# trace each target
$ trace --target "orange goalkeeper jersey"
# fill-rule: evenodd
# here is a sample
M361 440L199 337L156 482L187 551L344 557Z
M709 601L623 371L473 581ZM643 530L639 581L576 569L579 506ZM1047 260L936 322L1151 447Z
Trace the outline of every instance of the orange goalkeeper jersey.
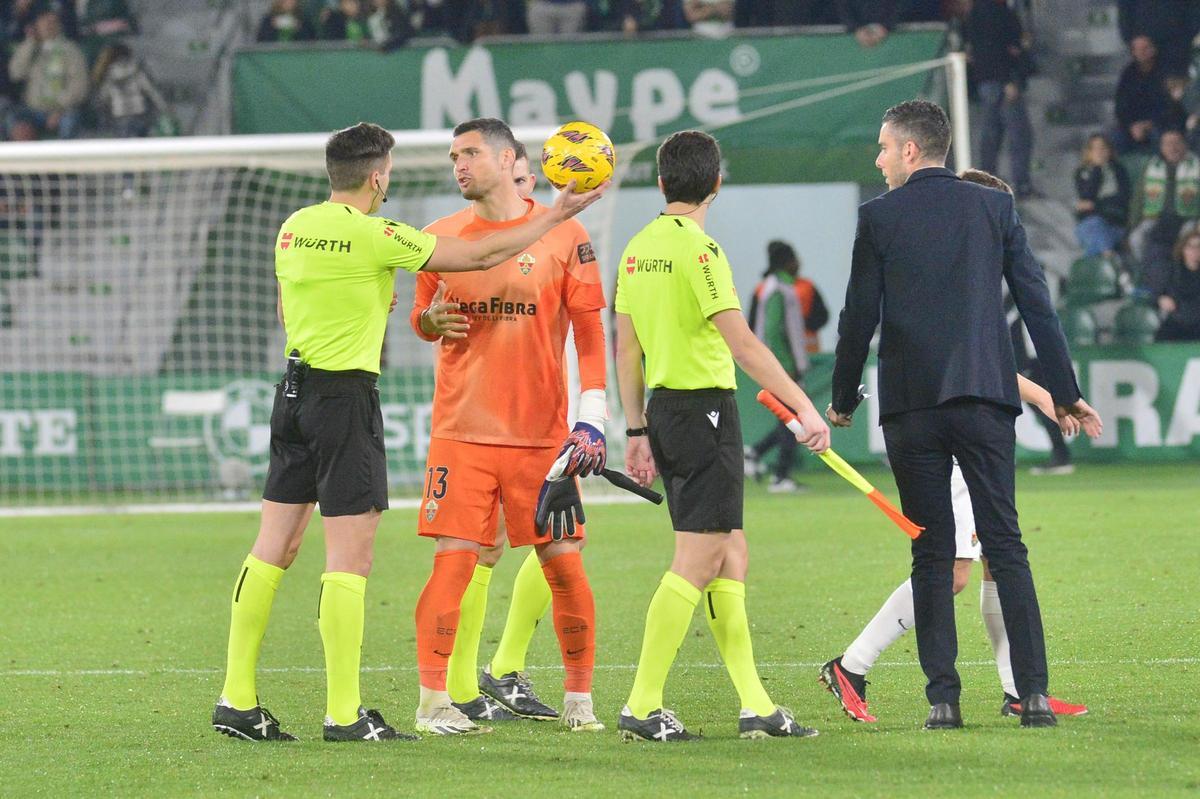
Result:
M417 274L412 320L416 329L417 314L429 305L440 279L447 283L446 301L459 302L471 325L466 339L441 340L432 415L432 436L476 443L535 447L560 445L568 431L564 346L572 314L602 309L605 305L598 267L588 234L581 223L572 219L560 224L522 253L488 271L438 274L425 272ZM497 223L478 217L471 206L428 225L426 232L472 240L521 224L547 208L529 199L525 217Z

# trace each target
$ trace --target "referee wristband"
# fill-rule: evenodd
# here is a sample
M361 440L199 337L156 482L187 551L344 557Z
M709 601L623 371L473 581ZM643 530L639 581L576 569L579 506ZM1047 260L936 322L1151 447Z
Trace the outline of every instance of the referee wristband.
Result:
M648 436L648 427L641 427L639 428L627 428L625 432L626 437L631 437Z

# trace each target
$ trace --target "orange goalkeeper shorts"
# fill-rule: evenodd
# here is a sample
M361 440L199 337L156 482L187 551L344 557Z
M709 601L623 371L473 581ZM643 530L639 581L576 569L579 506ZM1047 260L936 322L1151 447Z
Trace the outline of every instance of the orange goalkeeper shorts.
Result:
M430 537L444 536L477 542L482 546L494 546L499 516L503 512L510 546L517 547L551 542L550 534L539 536L534 524L537 499L546 475L557 456L559 448L504 446L433 438L430 443L418 522L418 535ZM584 539L585 533L582 524L577 526L576 539Z

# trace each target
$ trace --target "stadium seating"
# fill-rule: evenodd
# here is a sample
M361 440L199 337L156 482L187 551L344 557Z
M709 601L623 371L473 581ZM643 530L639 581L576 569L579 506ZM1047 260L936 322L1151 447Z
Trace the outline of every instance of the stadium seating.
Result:
M1096 345L1098 326L1094 314L1085 307L1068 305L1059 309L1060 318L1069 343L1072 347Z
M1078 258L1070 267L1065 300L1069 306L1083 306L1120 297L1121 292L1118 280L1118 266L1111 260L1102 256Z
M1160 323L1158 315L1152 308L1142 303L1132 302L1122 307L1116 314L1114 336L1116 343L1137 345L1152 343Z

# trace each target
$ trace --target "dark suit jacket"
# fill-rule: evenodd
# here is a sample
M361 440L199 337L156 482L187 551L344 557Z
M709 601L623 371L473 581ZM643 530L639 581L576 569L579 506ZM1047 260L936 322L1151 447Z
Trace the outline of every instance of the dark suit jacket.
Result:
M841 413L852 409L871 339L882 315L882 330L879 347L879 396L881 417L942 404L958 397L972 397L1020 409L1014 354L1003 307L1001 280L1005 280L1034 344L1049 391L1057 404L1070 404L1080 398L1064 334L1051 302L1042 269L1031 253L1011 195L961 180L947 168L926 168L913 173L905 185L861 205L845 306L841 314L833 382L832 407Z

